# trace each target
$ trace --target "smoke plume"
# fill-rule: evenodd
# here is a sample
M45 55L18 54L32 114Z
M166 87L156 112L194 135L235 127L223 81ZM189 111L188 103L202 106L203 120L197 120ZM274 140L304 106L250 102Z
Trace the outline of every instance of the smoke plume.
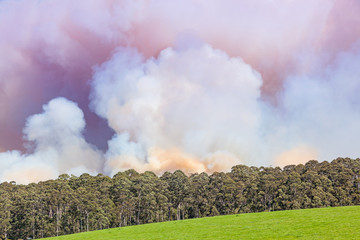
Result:
M24 129L25 139L32 144L27 146L32 149L30 154L22 154L18 151L11 151L0 154L0 165L1 163L0 181L13 179L20 183L24 183L52 178L56 178L60 173L80 174L84 172L88 172L93 173L102 171L102 157L99 151L92 146L85 142L82 134L85 124L82 111L78 108L76 104L63 98L55 98L43 107L43 113L34 115L28 118Z
M106 0L52 1L22 0L2 0L0 4L0 180L24 183L52 178L64 172L78 174L84 172L112 174L130 167L140 171L150 170L160 174L177 169L192 172L228 170L234 164L263 165L285 165L305 162L311 159L328 160L341 156L358 157L360 106L358 98L360 70L360 3L356 0L254 1L186 0L179 2L164 0Z
M240 58L231 58L225 53L207 45L192 48L177 50L170 48L163 50L156 59L150 59L146 61L136 51L120 49L113 58L98 68L94 76L93 86L94 92L93 105L98 114L108 120L110 126L118 134L109 143L107 167L114 170L122 170L133 167L139 169L143 168L157 172L166 170L185 169L189 171L210 171L228 169L233 165L245 161L255 161L252 157L258 137L258 130L261 119L261 107L259 102L261 82L261 76ZM220 159L223 154L223 161L214 161L214 157Z

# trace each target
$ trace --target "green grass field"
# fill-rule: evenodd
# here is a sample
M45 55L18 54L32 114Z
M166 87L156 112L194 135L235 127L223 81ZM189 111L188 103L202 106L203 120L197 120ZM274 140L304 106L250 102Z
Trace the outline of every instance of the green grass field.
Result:
M106 239L110 240L114 239L139 239L143 240L150 239L360 239L360 206L354 206L350 207L344 207L313 209L243 214L205 218L149 224L119 228L76 234L58 237L48 239L55 240L77 240L84 239L93 240Z

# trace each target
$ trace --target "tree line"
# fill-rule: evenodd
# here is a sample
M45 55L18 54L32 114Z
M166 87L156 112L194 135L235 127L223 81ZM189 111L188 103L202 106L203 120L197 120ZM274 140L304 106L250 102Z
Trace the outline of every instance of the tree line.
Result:
M310 208L355 205L360 204L360 159L339 158L329 163L312 160L304 164L286 166L282 169L278 167L250 167L243 165L233 166L230 172L216 172L210 175L203 173L188 176L179 170L172 173L166 172L160 177L151 172L138 173L134 169L118 173L111 178L102 174L94 176L85 173L78 177L65 174L59 176L58 179L24 185L19 185L14 182L5 182L0 185L0 237L14 239L40 238L109 228L148 223L230 214Z

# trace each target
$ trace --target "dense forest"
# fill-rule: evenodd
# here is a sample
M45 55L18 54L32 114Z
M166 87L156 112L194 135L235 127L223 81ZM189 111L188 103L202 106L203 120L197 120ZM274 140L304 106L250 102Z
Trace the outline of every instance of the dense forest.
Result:
M151 172L139 173L133 170L118 173L111 178L101 174L94 176L85 173L78 177L65 174L61 175L57 179L26 185L19 185L14 182L0 184L0 238L21 239L47 237L93 230L155 222L176 220L228 214L335 206L360 205L360 159L339 158L329 163L312 160L304 164L286 166L282 169L278 167L250 167L243 165L234 166L229 173L217 172L210 175L204 173L187 176L182 171L178 170L173 173L166 172L160 177Z

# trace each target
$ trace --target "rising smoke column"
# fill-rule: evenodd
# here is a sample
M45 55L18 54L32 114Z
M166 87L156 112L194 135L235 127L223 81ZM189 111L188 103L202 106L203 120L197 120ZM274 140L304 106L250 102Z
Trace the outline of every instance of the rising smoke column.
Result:
M69 101L63 98L57 98L52 100L47 104L43 106L43 113L33 115L28 118L24 129L25 139L31 143L34 150L29 154L22 154L18 151L11 151L0 154L0 181L11 180L15 180L19 183L24 183L55 178L61 173L78 174L86 172L94 173L102 171L102 158L101 153L92 146L85 142L82 133L85 127L84 115L75 103Z
M104 171L109 174L128 167L135 167L139 170L153 170L159 173L181 167L186 171L209 171L228 168L231 164L244 163L251 165L281 165L304 162L310 159L329 160L339 156L357 157L358 127L359 111L356 93L359 89L357 64L359 60L358 42L360 35L360 4L357 0L281 1L253 1L185 0L180 3L164 0L125 1L99 0L62 1L2 0L0 6L0 150L1 163L8 173L17 172L39 162L43 164L38 150L22 146L22 130L28 116L41 113L41 107L52 99L61 96L77 103L84 115L86 127L77 137L88 148L101 155L98 148L107 153L99 157L99 165L87 165L86 158L79 157L79 164L96 171ZM245 81L242 85L233 85L236 79L247 78L243 66L248 66L258 81L256 87ZM65 160L62 168L56 157L45 157L54 161L50 168L53 176L69 169ZM226 66L243 61L234 71L245 74L241 76L228 75L221 66ZM235 88L247 96L245 101L232 92ZM210 58L214 55L223 60L214 64ZM177 77L180 68L186 81L180 81ZM56 155L62 155L62 148L55 144ZM104 83L114 84L117 93ZM197 72L196 66L205 71L202 75ZM10 175L1 179L10 180L16 177ZM252 124L246 123L245 117L252 119ZM142 109L143 113L136 112L135 108ZM216 86L215 82L221 82L221 87ZM150 81L156 85L146 86ZM205 51L214 53L206 56ZM163 91L159 96L157 88ZM159 135L149 137L153 132Z
M163 50L157 59L148 59L146 62L136 50L121 49L107 62L97 69L93 81L94 96L93 105L97 113L108 120L110 126L118 133L109 143L107 168L116 171L132 168L161 172L168 170L184 169L188 172L195 172L220 170L229 169L232 165L245 161L253 161L254 146L257 141L258 135L257 131L261 122L260 89L262 81L260 74L255 71L240 58L230 58L226 53L214 49L208 45L203 45L182 49L175 50L171 48Z
M134 47L146 57L156 56L162 50L173 45L184 36L192 35L235 57L240 56L263 75L262 94L274 102L274 95L282 88L281 83L287 74L297 68L298 54L307 50L334 55L333 49L345 50L355 41L356 31L342 32L342 26L337 26L339 14L351 9L354 14L341 14L341 18L349 26L356 26L357 20L350 17L356 14L357 5L355 0L346 5L341 1L326 0L312 1L283 1L279 4L272 1L254 1L248 0L223 2L218 0L186 0L176 4L172 1L162 0L153 1L107 0L52 1L22 0L2 0L0 4L0 131L4 137L0 138L0 148L5 150L22 147L21 131L28 116L40 112L42 105L55 97L62 96L77 102L84 112L88 127L86 137L104 150L106 141L111 134L104 124L88 109L89 81L92 76L92 66L100 64L109 59L117 47ZM336 36L339 30L347 40L345 47ZM302 66L308 64L309 57Z
M240 58L231 58L225 53L206 45L197 45L186 48L166 49L160 53L159 58L146 60L134 49L121 49L107 62L97 68L93 83L93 107L98 114L106 119L117 134L109 142L109 149L106 155L107 160L105 170L114 173L120 170L134 168L142 171L149 170L161 173L167 170L183 169L188 172L208 172L229 170L231 166L241 163L260 165L266 165L270 158L277 165L283 166L287 164L299 163L318 158L332 160L340 148L344 155L356 158L359 136L352 133L360 131L360 127L357 123L360 118L360 111L357 93L360 88L358 64L360 60L358 46L349 53L340 54L333 62L307 75L290 76L285 80L284 89L278 100L283 104L276 107L259 98L262 81L260 74L255 71Z

